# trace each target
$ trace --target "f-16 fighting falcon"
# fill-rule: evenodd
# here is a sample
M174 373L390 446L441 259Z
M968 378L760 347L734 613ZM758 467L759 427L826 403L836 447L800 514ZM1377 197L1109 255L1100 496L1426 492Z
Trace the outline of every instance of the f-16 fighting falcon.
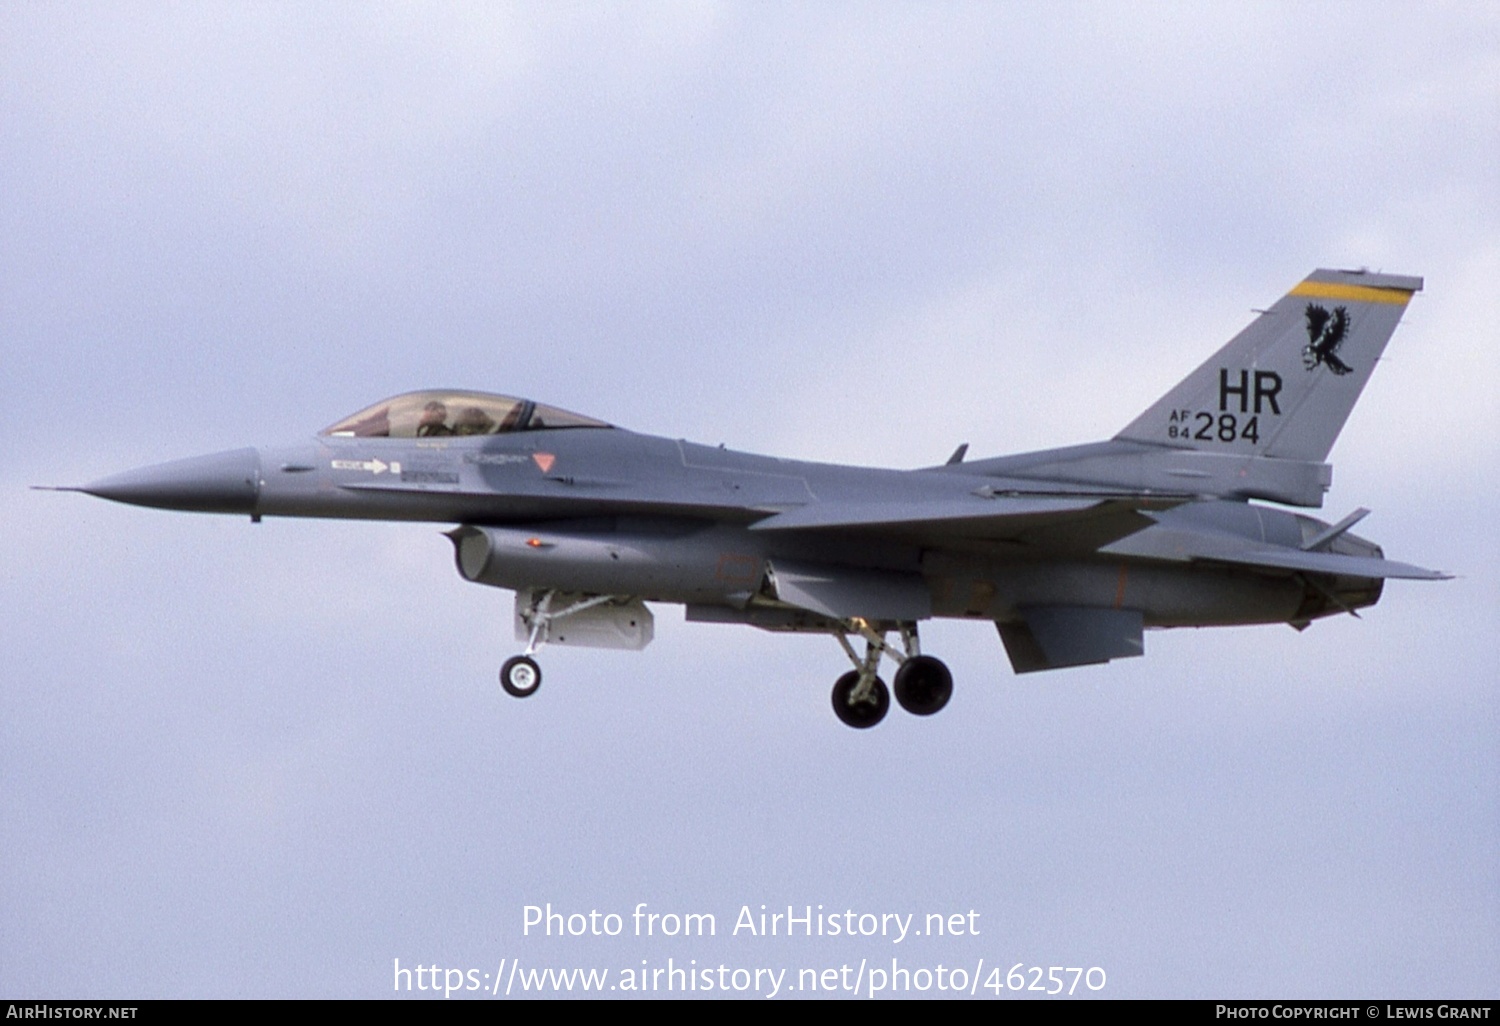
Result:
M887 714L891 693L877 671L890 658L896 701L912 715L932 715L949 701L954 683L946 665L919 647L919 623L934 616L991 621L1017 674L1054 670L1142 655L1146 628L1286 623L1301 631L1316 619L1372 606L1387 578L1442 579L1445 574L1394 561L1350 530L1368 511L1360 508L1333 524L1282 507L1319 508L1332 479L1327 455L1422 278L1318 269L1109 441L969 462L962 445L945 464L916 470L890 470L783 460L637 433L533 400L445 388L399 395L344 418L298 446L224 452L131 471L68 490L141 506L242 515L424 521L450 524L458 571L468 581L515 591L515 635L525 650L504 663L499 683L516 698L535 695L543 678L535 655L545 644L642 649L654 636L650 602L682 604L690 621L829 634L853 664L832 686L833 711L850 727L872 728Z

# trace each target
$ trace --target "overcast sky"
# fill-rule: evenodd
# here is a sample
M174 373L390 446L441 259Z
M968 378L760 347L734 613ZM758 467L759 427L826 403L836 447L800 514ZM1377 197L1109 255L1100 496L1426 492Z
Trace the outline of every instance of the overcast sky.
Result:
M1493 3L1046 3L879 5L0 4L0 682L0 996L388 996L394 963L461 969L696 966L748 968L1099 966L1110 997L1494 997L1500 994L1500 531L1500 11ZM1151 633L1145 659L1016 679L987 624L933 622L923 641L954 668L958 691L943 714L854 733L833 720L827 692L847 661L832 640L683 623L679 608L657 606L657 640L643 653L544 650L545 687L524 704L500 693L494 672L513 652L510 594L463 582L437 526L243 519L149 511L25 486L78 483L147 463L246 445L294 442L387 394L436 385L527 395L640 431L792 457L910 468L940 461L966 440L974 457L1108 438L1314 267L1363 267L1427 278L1338 445L1326 519L1372 507L1360 529L1395 558L1458 573L1449 583L1391 582L1375 609L1313 625ZM741 906L865 913L977 913L978 937L764 938L730 934ZM718 936L689 939L523 937L524 907L577 911L714 913Z

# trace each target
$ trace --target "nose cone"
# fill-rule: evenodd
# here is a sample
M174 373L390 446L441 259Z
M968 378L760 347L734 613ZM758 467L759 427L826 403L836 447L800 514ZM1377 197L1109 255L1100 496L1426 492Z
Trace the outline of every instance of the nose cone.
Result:
M253 514L258 500L260 472L258 451L252 447L210 455L180 460L117 474L83 486L77 490L99 497L136 505L185 511Z

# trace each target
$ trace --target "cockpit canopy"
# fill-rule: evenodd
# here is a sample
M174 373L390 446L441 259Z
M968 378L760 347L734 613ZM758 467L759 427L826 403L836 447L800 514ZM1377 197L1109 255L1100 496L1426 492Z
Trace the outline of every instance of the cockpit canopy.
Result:
M609 424L560 409L526 400L479 392L433 390L408 393L385 400L342 420L319 433L325 436L411 438L487 435L558 428L610 428Z

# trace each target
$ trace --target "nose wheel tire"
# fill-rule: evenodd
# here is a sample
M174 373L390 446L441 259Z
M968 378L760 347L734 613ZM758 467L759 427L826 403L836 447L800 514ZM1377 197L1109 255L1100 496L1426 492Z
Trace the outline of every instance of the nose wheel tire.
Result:
M499 678L501 686L509 695L519 698L529 697L539 689L542 677L540 668L536 661L527 656L515 656L505 662L500 671Z
M873 682L873 688L869 696L856 700L853 696L859 682L859 672L850 671L839 678L832 691L832 703L835 714L844 724L857 729L865 729L875 726L884 718L890 706L890 695L885 683L877 678Z
M953 693L953 681L951 673L943 662L931 656L916 656L907 660L898 670L893 681L896 699L903 709L915 715L928 716L940 711L948 702Z

